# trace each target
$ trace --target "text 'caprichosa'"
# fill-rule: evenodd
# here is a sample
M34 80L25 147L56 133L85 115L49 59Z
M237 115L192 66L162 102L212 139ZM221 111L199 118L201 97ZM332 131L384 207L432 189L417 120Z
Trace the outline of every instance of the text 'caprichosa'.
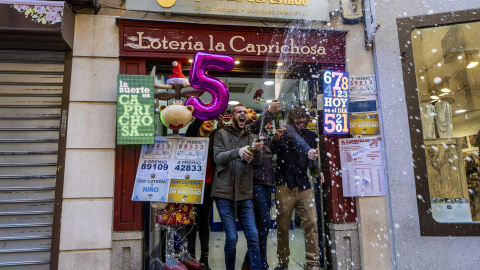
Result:
M199 41L192 36L190 36L185 40L172 40L164 36L162 38L144 37L144 32L137 32L137 37L133 38L138 42L136 44L129 43L125 45L137 49L150 49L161 50L184 51L199 51L222 52L231 51L239 53L248 53L257 55L272 54L287 54L310 55L326 55L327 53L325 47L317 45L297 45L294 39L292 38L282 44L279 42L272 42L271 44L257 43L250 43L242 36L232 36L229 40L227 44L219 41L215 41L214 35L208 35L209 40L206 45L203 41Z

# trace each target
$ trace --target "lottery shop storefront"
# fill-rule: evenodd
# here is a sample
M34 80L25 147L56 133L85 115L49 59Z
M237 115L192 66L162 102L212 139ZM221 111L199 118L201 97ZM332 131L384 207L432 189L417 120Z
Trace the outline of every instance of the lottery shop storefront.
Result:
M120 74L139 75L149 75L155 66L157 79L161 81L164 75L170 75L172 70L172 61L180 61L184 74L188 75L190 67L190 60L196 52L201 51L212 53L229 55L239 62L231 72L216 72L212 70L209 74L228 82L227 86L234 88L231 83L237 81L245 82L245 78L279 79L293 81L288 89L275 88L275 93L269 93L271 97L278 97L284 107L290 108L295 105L304 105L315 111L317 96L320 87L319 76L322 70L331 70L346 71L346 41L347 31L341 31L298 28L293 31L288 28L205 24L165 21L160 21L117 18L119 29L119 40ZM155 213L149 203L131 201L133 186L141 145L133 146L116 145L116 166L114 220L114 231L145 230L145 245L150 257L158 256L159 239L155 227ZM323 171L333 184L325 186L326 201L333 200L330 196L335 196L337 208L328 207L326 222L355 221L356 215L353 198L340 198L337 191L342 189L335 183L341 183L340 175L330 172L329 166L339 166L339 161L333 153L327 161ZM156 128L156 136L165 136L169 133L166 128ZM322 198L321 187L316 185L317 196ZM325 147L325 151L337 151L330 147ZM338 141L338 137L331 136L329 140ZM278 63L283 63L283 68L279 69ZM216 223L214 214L212 226ZM338 204L345 206L338 209ZM323 200L317 199L318 204Z

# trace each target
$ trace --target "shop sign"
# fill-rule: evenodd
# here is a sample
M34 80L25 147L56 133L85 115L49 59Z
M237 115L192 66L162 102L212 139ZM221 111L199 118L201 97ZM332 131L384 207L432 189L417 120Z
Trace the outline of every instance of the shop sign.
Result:
M371 75L373 76L354 76L350 77L350 95L368 95L377 94L377 92L375 84L375 76Z
M378 114L353 114L351 115L350 116L350 134L353 135L379 135L380 133Z
M298 20L300 19L322 21L329 21L329 5L328 0L228 0L224 1L214 0L127 0L126 6L127 10L153 11L156 12L170 12L176 14L189 14L191 15L239 17L265 19L290 20Z
M154 79L152 76L138 75L126 75L118 74L117 79L117 145L134 144L152 144L154 141Z
M287 58L292 61L341 64L345 64L345 32L337 31L326 31L315 29L298 29L292 32L285 28L274 28L243 26L225 26L205 24L178 23L166 22L148 22L119 19L121 40L120 45L120 55L130 57L154 57L175 55L175 57L191 58L194 53L201 51L211 53L228 55L256 61L267 60L275 61Z
M154 144L143 145L138 166L132 197L132 201L151 201L199 204L203 202L203 192L206 170L208 147L208 138L174 137L155 137Z
M324 134L348 134L349 132L348 120L349 106L349 77L348 72L326 70L323 73L323 109L324 113L323 126Z
M351 138L339 140L339 148L342 173L343 194L345 197L366 196L386 196L385 173L383 163L383 157L380 137L366 137L364 138Z

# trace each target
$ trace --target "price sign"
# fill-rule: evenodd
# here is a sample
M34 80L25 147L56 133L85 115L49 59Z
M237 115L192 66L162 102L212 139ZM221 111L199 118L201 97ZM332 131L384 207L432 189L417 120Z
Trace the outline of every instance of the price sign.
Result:
M192 160L179 160L174 163L174 165L172 174L172 178L181 179L188 179L203 180L205 179L205 175L206 169L205 171L206 162L204 161Z
M349 74L345 72L326 70L323 74L324 114L324 134L349 134L349 129L348 120L349 106L348 102L349 98Z
M206 157L207 151L207 145L205 141L195 140L180 140L177 142L176 159L203 159Z

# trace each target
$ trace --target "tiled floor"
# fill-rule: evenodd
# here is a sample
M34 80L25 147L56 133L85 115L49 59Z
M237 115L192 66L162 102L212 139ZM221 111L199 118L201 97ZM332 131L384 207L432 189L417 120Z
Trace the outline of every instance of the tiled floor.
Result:
M289 264L289 269L294 270L302 270L305 259L304 236L303 228L297 228L290 231L290 241L291 261ZM224 238L225 240L224 232L212 232L210 236L210 257L209 262L211 270L225 270L224 251L223 252L224 245ZM278 263L276 252L277 241L276 236L276 230L271 230L268 239L267 250L268 254L267 256L270 269L274 269ZM238 240L236 258L236 269L240 269L243 262L247 247L246 240L243 231L238 231ZM197 239L197 250L200 250L199 242ZM197 253L197 258L200 256Z

